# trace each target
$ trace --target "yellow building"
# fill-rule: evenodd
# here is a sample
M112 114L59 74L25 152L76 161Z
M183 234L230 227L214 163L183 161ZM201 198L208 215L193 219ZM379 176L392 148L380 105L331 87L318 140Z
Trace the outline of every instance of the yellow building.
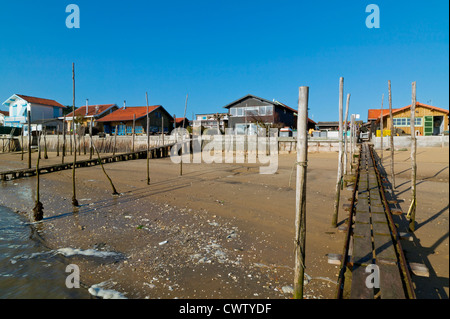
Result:
M439 135L449 131L449 110L444 109L429 105L417 102L415 109L415 127L414 127L416 135L425 136ZM392 111L394 128L396 134L401 134L410 135L411 133L410 121L411 115L411 104L402 108L393 109ZM389 113L389 109L383 109L383 113L381 116L381 109L370 109L368 117L368 121L374 121L377 130L380 130L380 118L383 117L383 126L384 136L389 135L391 128L391 121Z

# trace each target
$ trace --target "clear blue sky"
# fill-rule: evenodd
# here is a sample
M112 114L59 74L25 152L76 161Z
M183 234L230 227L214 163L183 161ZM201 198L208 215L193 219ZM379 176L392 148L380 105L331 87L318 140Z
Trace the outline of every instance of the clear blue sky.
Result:
M185 1L129 1L46 0L40 1L22 0L0 1L0 103L15 93L53 99L65 105L72 105L72 61L76 68L76 106L84 105L87 97L91 104L117 103L120 107L125 99L129 106L145 105L145 91L149 94L149 104L161 104L171 113L181 117L184 110L185 96L189 94L187 118L193 113L220 112L223 106L247 94L253 94L270 100L275 99L297 109L298 86L310 86L309 117L317 121L338 120L339 77L344 77L345 94L351 93L350 113L360 113L363 120L367 120L367 109L381 107L381 96L385 93L384 106L387 107L388 79L392 81L393 107L401 107L411 103L411 82L417 81L417 101L449 109L449 1L300 1L193 0ZM76 3L81 12L79 29L66 29L66 5ZM376 3L380 9L380 29L366 28L366 5Z

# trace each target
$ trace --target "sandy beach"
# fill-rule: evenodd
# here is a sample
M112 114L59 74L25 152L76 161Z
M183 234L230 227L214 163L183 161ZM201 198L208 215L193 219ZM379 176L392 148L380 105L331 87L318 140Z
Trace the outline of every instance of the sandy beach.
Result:
M292 298L295 203L295 171L290 180L296 154L279 155L277 174L259 175L259 164L183 164L183 176L179 176L179 165L171 162L170 158L150 160L151 185L146 184L146 160L135 160L108 164L104 166L121 196L113 196L111 188L100 166L76 169L77 198L81 207L71 207L72 189L72 170L41 174L41 201L44 207L44 221L35 226L46 246L52 249L68 248L93 249L120 253L121 258L103 259L78 256L68 257L67 263L79 265L81 281L86 288L101 283L129 298L227 298L242 299ZM413 276L417 298L425 299L449 298L449 148L440 148L419 148L417 158L418 163L416 231L412 241L401 242L408 260L425 264L431 273L429 278ZM308 153L307 196L306 271L308 282L305 287L305 298L334 298L339 267L327 263L327 253L342 254L345 234L331 226L337 169L337 153ZM1 182L0 205L7 206L30 219L34 204L36 177ZM410 203L410 151L395 151L396 196L405 215ZM21 154L0 154L0 169L26 167L26 159L21 161ZM342 222L348 214L342 207L352 195L350 186L341 192L341 206L338 221ZM41 166L62 161L53 153L49 153L49 159L41 161ZM384 151L384 166L390 180L390 159ZM33 166L37 156L33 152Z

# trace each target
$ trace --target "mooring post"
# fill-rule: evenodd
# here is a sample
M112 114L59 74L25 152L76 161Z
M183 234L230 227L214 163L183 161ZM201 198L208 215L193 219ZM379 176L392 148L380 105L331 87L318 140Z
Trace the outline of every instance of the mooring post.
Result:
M381 130L380 139L380 162L382 165L383 159L383 138L384 124L383 122L384 118L383 114L383 110L384 92L382 95L381 109L380 120L380 132Z
M409 228L413 233L415 230L415 222L416 200L416 173L417 169L416 160L416 153L417 143L415 133L415 117L416 95L416 82L412 82L412 97L410 125L411 133L411 161L412 165L411 176L411 204L407 215L410 219L409 224Z
M337 223L339 207L340 195L340 188L342 181L342 160L343 151L342 138L343 106L343 91L344 81L343 77L340 77L339 96L339 150L338 167L336 187L333 218L332 219L332 226L337 228Z
M305 259L306 219L306 191L307 169L307 150L308 146L307 139L307 128L309 87L304 86L299 88L298 114L297 123L297 156L296 195L296 212L295 223L296 227L295 248L295 262L294 285L294 299L303 299L304 272L305 268Z
M43 219L43 206L41 202L40 201L40 190L39 165L40 158L38 155L36 166L36 195L35 206L33 209L34 221L39 221ZM41 134L37 131L38 135L39 133L38 140L40 140ZM38 141L38 148L40 148L40 141Z
M146 96L147 114L146 132L147 138L147 154L146 159L147 163L147 185L150 185L150 181L149 164L149 154L150 144L149 125L149 110L148 99L148 95L146 91Z
M393 124L392 103L391 86L391 82L389 79L388 84L389 104L390 124L390 143L391 163L391 172L392 188L395 189L395 184L394 163L394 131L395 129Z
M344 128L343 135L344 133L344 167L343 171L344 177L347 173L347 164L348 160L347 153L347 132L348 120L349 104L350 98L350 94L351 93L347 94L346 109L345 113Z
M73 96L72 117L72 127L73 133L74 153L73 151L74 157L73 161L72 180L73 191L72 204L74 206L78 206L78 202L76 198L76 193L75 176L76 156L76 146L75 127L75 123L74 119L75 113L75 72L74 63L72 63L72 70L73 90Z
M31 147L32 141L31 122L30 117L31 119L31 108L30 104L28 104L27 109L27 118L28 136L28 167L30 170L31 166Z

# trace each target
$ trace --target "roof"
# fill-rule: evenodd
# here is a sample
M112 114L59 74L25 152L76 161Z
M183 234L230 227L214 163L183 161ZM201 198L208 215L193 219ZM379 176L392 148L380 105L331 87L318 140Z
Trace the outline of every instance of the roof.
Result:
M448 110L433 106L418 102L416 102L416 106L423 107L444 113L448 115L449 114L449 110ZM369 109L368 118L368 120L377 120L380 118L381 114L381 109ZM393 115L400 112L408 109L411 108L411 104L404 107L395 109L392 109L392 113ZM382 116L388 116L389 114L389 109L383 109L383 113Z
M126 108L122 108L118 109L102 118L97 120L99 122L103 122L124 121L132 121L134 115L136 120L137 120L147 115L147 106L141 106L135 107L127 106ZM156 105L152 106L148 106L149 114L155 110L161 107L161 105Z
M189 122L188 118L179 118L175 118L175 122L178 123L182 123L184 119L185 119L186 122Z
M225 106L223 107L225 108L229 108L233 106L235 104L239 103L243 100L244 100L248 98L252 98L257 99L264 102L271 104L275 106L280 106L294 113L295 116L297 114L297 110L294 109L286 105L285 104L275 100L272 101L262 98L256 96L251 94L247 94L247 95L239 99L232 102ZM315 124L316 124L314 121L308 118L308 122Z
M6 116L9 116L9 111L1 111L0 109L0 114L2 114Z
M51 106L59 107L63 108L66 106L61 105L61 104L54 100L41 98L28 96L19 94L14 94L17 96L30 103Z
M86 106L79 107L79 108L75 110L75 116L90 116L88 117L99 115L106 111L115 106L118 106L115 104L105 104L101 105L88 105L88 112L86 115ZM72 117L72 112L70 112L70 113L65 116L67 117Z

